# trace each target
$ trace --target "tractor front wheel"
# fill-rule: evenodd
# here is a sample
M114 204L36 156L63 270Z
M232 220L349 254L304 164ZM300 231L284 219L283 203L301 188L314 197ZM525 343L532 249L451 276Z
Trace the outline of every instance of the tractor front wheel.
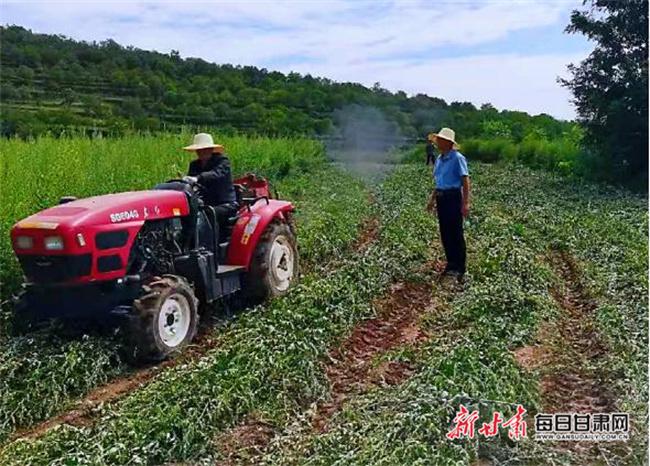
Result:
M295 235L292 228L288 224L275 219L268 226L259 240L252 259L250 269L246 276L244 289L247 297L254 303L258 303L268 298L285 295L288 291L290 286L298 280L299 270L299 261Z
M145 294L134 302L133 309L134 313L129 322L127 331L128 341L128 358L134 362L159 361L175 355L191 342L196 334L198 325L198 301L190 285L184 278L173 275L166 275L148 284L145 288Z

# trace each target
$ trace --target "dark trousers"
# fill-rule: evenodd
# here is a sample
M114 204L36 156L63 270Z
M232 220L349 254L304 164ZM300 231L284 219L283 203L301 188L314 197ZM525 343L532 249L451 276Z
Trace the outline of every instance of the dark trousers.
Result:
M229 203L227 204L223 204L212 206L215 212L217 219L218 225L225 225L228 219L234 216L237 212L237 205L233 203Z
M218 227L218 233L219 241L222 242L226 240L226 236L225 231L227 224L228 219L236 215L237 211L237 205L233 203L228 203L226 204L220 204L212 207L215 213Z
M447 260L446 271L454 271L464 274L466 270L466 247L463 230L462 203L462 194L460 189L436 191L437 209L441 239Z
M201 245L211 250L214 248L214 242L216 237L219 243L224 242L227 238L226 231L228 219L237 214L237 204L219 204L221 205L211 206L215 215L216 225L215 224L216 229L214 232L210 227L209 220L205 217L206 213L201 212L197 218L197 226L199 233L199 241Z

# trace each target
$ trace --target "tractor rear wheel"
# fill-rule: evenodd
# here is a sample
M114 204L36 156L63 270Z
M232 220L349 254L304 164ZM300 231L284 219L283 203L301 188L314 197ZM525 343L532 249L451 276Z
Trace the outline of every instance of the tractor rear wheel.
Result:
M299 261L296 240L293 230L290 225L275 219L269 224L259 240L252 258L250 268L245 278L244 291L248 299L254 303L258 303L270 298L285 295L293 283L297 282L299 273Z
M131 318L127 328L128 344L128 358L133 362L159 361L177 354L192 341L196 334L198 325L198 301L190 285L184 278L173 275L166 275L148 284L145 288L146 294L134 302L133 307L134 314Z

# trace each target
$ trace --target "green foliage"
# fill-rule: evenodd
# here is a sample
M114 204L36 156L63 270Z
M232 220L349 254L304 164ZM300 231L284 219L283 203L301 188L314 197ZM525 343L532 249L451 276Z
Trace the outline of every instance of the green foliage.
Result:
M568 175L585 176L586 167L581 163L582 151L580 147L582 136L578 126L574 126L569 130L563 133L561 137L551 140L545 138L538 132L532 132L528 134L518 143L504 137L489 139L470 139L462 142L461 151L471 160L477 160L487 162L493 162L502 161L508 163L522 164L530 167L543 169Z
M573 78L561 81L572 91L580 120L587 132L585 143L589 149L584 161L591 176L647 189L648 172L648 0L611 1L607 0L588 0L586 10L573 12L567 31L571 33L580 33L597 43L596 47L589 56L578 65L569 65Z
M186 173L192 155L180 149L191 140L191 133L151 136L132 135L114 139L61 138L43 137L33 141L0 139L0 184L3 194L3 201L0 207L0 293L6 297L16 286L20 276L9 242L9 230L14 223L38 210L54 206L63 195L83 197L127 190L148 189L160 182ZM252 171L276 181L292 174L297 174L312 170L324 164L324 153L320 143L304 139L272 139L261 137L221 136L215 135L218 141L224 144L233 164L235 175Z
M419 144L408 150L402 151L401 163L417 163L424 164L426 160L425 144Z
M549 445L529 440L512 444L505 436L487 441L453 442L444 437L460 402L470 409L479 409L486 420L494 409L511 415L511 407L500 402L523 403L530 419L540 407L536 375L517 367L510 351L536 342L541 323L554 319L559 311L548 290L557 279L544 256L560 244L583 264L586 279L599 307L598 331L606 338L609 351L599 371L605 378L603 383L617 394L618 402L638 420L639 430L633 434L631 464L642 463L647 449L647 295L647 247L648 217L645 199L627 193L577 182L571 186L543 172L475 163L472 167L475 191L473 211L467 232L471 281L462 293L450 294L439 287L434 288L437 308L421 322L431 337L423 348L409 355L396 354L390 360L407 360L418 368L413 376L396 387L379 387L349 400L329 424L327 432L314 432L308 419L298 417L276 437L262 464L300 464L323 465L341 462L357 465L386 464L473 464L479 453L495 462L583 464L580 457L561 457ZM399 196L409 198L411 190L419 194L412 200L419 205L425 201L419 187L428 183L428 175L422 166L409 166L396 174Z
M535 252L523 247L521 241L510 233L510 221L495 214L500 207L477 195L475 208L477 212L469 229L471 284L455 297L436 284L433 291L437 307L421 324L431 337L423 348L407 359L417 367L416 374L398 387L378 388L353 400L338 414L325 434L316 434L290 426L265 459L265 464L331 464L344 457L347 464L466 464L476 457L471 444L451 442L445 437L450 419L460 403L483 410L496 409L508 413L510 408L499 403L478 405L477 399L516 401L531 409L536 406L538 397L531 379L518 369L509 351L533 339L539 320L550 314L552 306L547 290L549 273L537 260ZM399 170L385 188L392 193L391 198L399 196L411 205L409 220L418 223L432 220L422 209L425 198L428 174L420 167L410 166ZM479 171L477 182L481 189L491 190L492 186L483 184Z
M378 194L380 198L378 214L384 227L379 234L379 242L365 250L339 257L335 268L327 273L308 277L288 296L244 315L220 336L220 345L198 361L166 371L152 383L111 406L105 407L101 421L94 427L77 429L64 426L31 443L10 443L0 454L0 461L58 464L95 462L106 463L159 462L188 457L206 452L215 434L239 421L253 409L267 409L276 412L279 419L289 410L297 410L309 402L324 395L327 388L319 362L330 346L356 322L372 313L371 301L393 280L404 277L414 264L422 263L428 242L421 234L422 228L433 229L433 218L420 216L421 206L413 200L425 196L428 187L424 184L413 191L413 196L404 197L395 189L402 181L394 180Z
M479 110L467 102L450 102L420 94L409 98L404 92L388 92L378 83L371 88L354 83L339 83L326 79L292 73L288 75L248 66L217 65L195 58L181 59L178 53L164 54L122 46L111 40L95 43L77 42L61 36L36 34L17 26L0 27L2 45L0 56L3 66L0 84L2 103L1 134L27 137L50 131L53 135L74 130L87 134L119 135L131 131L165 131L179 127L210 126L227 133L235 131L273 135L329 135L337 121L336 111L357 107L380 113L388 129L396 128L404 137L421 137L443 126L453 127L461 138L478 137L485 128L485 120L507 129L513 137L520 138L533 127L540 127L551 139L561 133L567 124L546 115L531 116L523 112L499 111L486 104ZM373 134L378 134L381 129L375 128Z
M487 120L482 121L482 136L486 138L499 138L512 139L512 133L509 125L503 121Z
M413 376L397 387L379 387L347 401L325 433L315 433L305 413L313 403L326 400L328 387L321 360L359 320L373 316L372 300L384 293L391 282L432 275L424 266L442 254L435 240L436 220L422 209L431 186L429 170L420 164L400 167L375 190L376 205L371 212L379 218L378 241L362 251L348 251L343 244L359 226L365 209L341 207L355 201L368 203L358 183L336 183L337 172L321 168L310 184L310 172L286 177L278 182L279 190L302 198L299 223L312 243L307 254L319 262L333 254L332 266L313 270L289 296L249 312L219 331L219 344L197 361L163 371L150 384L101 409L93 425L85 427L61 426L36 439L10 442L0 449L0 464L149 464L202 459L211 464L221 459L216 436L241 422L247 414L258 413L281 428L264 461L270 464L466 464L476 459L478 449L500 461L562 461L548 444L530 441L514 445L504 437L487 442L449 442L445 437L450 418L459 403L511 413L500 401L523 403L532 415L539 403L536 376L516 366L511 350L534 342L542 322L554 318L560 310L548 291L557 281L547 255L550 248L569 250L581 266L587 287L598 304L595 328L604 337L608 350L600 369L606 383L619 397L620 408L633 413L635 430L629 444L640 464L647 447L647 285L648 224L647 199L622 191L565 179L525 168L475 163L471 166L474 190L473 209L467 229L469 253L469 282L462 293L451 293L434 284L435 310L426 314L421 326L431 337L421 348L385 357L407 359L416 369ZM326 224L320 224L320 198L325 211ZM328 185L341 193L328 198Z
M337 260L346 252L348 247L357 236L360 226L358 222L368 215L368 200L364 198L367 189L360 180L344 175L341 170L327 166L323 166L299 176L287 178L276 185L281 198L294 200L298 211L296 220L300 238L300 258L304 266L322 269L332 266L332 262Z
M8 229L14 221L38 209L49 205L66 192L82 196L114 190L143 189L172 176L189 162L191 156L177 149L188 141L189 135L169 136L164 138L138 137L104 140L39 138L36 142L0 141L5 163L3 186L10 186L11 202L6 205L8 217L3 217L2 248L4 291L8 295L21 278L8 242ZM236 172L254 171L271 176L282 197L292 200L297 207L296 221L303 269L326 271L346 252L368 211L368 198L364 185L342 171L324 164L321 146L313 141L233 137L219 138L228 148ZM72 400L125 371L118 352L119 340L92 332L80 339L80 335L66 335L65 327L54 325L23 337L10 337L0 329L0 394L0 442L16 429L29 426L66 408ZM10 309L4 305L0 316L6 327L11 323ZM21 163L31 155L30 164Z
M0 335L0 350L3 356L0 362L0 392L4 395L0 399L0 442L18 427L26 427L56 414L68 404L70 400L83 395L93 388L104 383L125 370L117 354L118 343L110 338L102 339L86 335L65 337L66 330L58 325L52 324L51 326L21 337L9 338Z

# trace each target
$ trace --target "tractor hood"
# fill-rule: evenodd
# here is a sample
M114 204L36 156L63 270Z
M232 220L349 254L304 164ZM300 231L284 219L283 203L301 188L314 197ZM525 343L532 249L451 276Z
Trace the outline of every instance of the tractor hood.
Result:
M187 199L184 192L159 190L150 190L103 195L78 200L46 209L23 220L16 224L15 228L26 229L39 229L56 230L60 228L66 229L84 226L106 225L135 222L141 223L145 221L187 215L189 211Z
M12 244L17 255L51 255L55 254L74 255L94 253L96 245L100 250L102 241L97 238L105 238L107 233L115 233L115 238L123 238L123 242L115 240L113 247L128 247L135 237L145 221L185 216L189 214L189 205L186 196L183 192L168 190L152 190L148 191L129 192L99 196L73 201L44 210L17 223L11 230ZM125 258L128 251L123 251Z

